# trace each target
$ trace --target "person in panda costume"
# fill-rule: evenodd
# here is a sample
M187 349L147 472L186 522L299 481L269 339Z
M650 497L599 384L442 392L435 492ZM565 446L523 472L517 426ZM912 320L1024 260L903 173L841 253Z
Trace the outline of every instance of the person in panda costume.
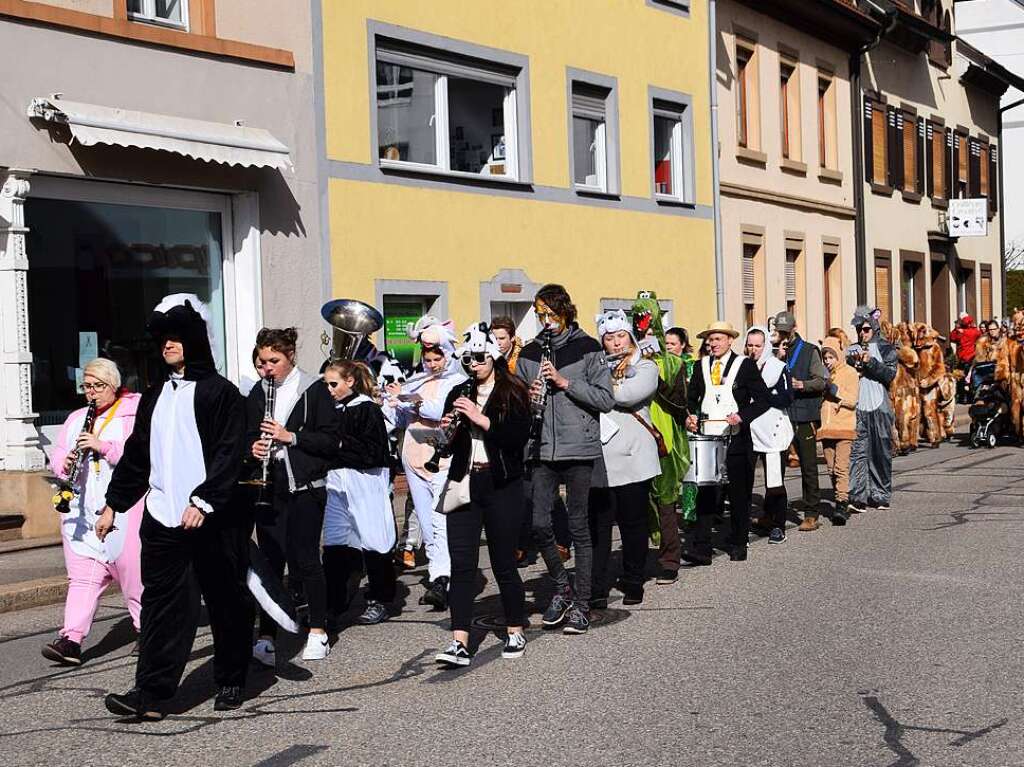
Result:
M340 360L330 362L324 371L324 380L337 407L339 442L327 476L327 498L323 534L323 560L327 585L328 610L335 619L349 607L348 581L351 575L365 568L368 581L366 607L356 622L365 625L381 623L390 617L388 607L396 597L396 577L392 557L397 541L395 520L390 495L390 446L385 418L377 401L374 377L367 365L358 361Z
M214 642L214 676L219 689L214 709L225 710L241 707L255 612L246 584L252 517L232 501L238 483L244 439L243 399L235 385L217 373L209 334L210 318L207 308L194 294L174 294L164 299L153 311L146 330L157 341L169 374L145 391L138 407L135 426L107 487L105 508L93 528L102 542L117 524L126 524L123 515L145 496L145 512L140 526L142 583L141 632L135 685L123 694L108 693L104 701L110 713L147 720L162 720L166 703L176 692L193 644L200 616L200 595L207 606Z

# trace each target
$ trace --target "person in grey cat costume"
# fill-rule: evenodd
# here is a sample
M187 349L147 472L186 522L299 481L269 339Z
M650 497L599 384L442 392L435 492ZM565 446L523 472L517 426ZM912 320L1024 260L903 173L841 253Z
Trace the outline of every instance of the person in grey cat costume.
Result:
M897 372L897 349L880 335L880 310L859 306L855 310L851 323L857 336L857 342L849 346L846 353L848 363L855 368L861 377L856 413L857 436L851 451L850 468L849 510L855 512L869 508L888 509L891 503L892 437L894 414L888 390Z

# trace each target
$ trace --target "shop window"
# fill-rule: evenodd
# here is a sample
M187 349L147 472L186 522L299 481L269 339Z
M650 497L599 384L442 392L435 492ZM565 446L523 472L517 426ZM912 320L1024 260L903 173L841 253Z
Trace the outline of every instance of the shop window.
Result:
M61 423L69 411L82 405L78 392L83 365L95 356L105 356L117 362L126 388L138 393L166 376L163 364L144 328L151 312L163 297L175 293L194 293L209 306L212 318L215 360L221 372L226 372L226 346L223 260L224 216L221 212L30 197L25 206L31 264L28 274L30 344L33 355L33 401L40 415L40 426Z
M381 167L518 180L517 79L521 71L509 66L395 44L393 48L378 40L374 84L376 101L377 151Z
M675 102L654 98L652 102L653 137L653 177L655 198L659 200L690 203L694 201L693 180L692 115L689 103Z
M143 22L184 29L188 29L188 0L127 0L127 12L130 19Z
M801 159L800 142L799 78L796 62L781 60L780 66L779 116L780 126L781 153L783 158L799 161Z
M572 132L571 136L573 181L578 190L604 193L617 191L614 175L614 160L617 149L616 121L613 117L612 89L574 80L571 85Z
M838 169L838 160L835 79L834 74L819 71L818 76L817 102L818 124L818 158L820 167L834 170Z

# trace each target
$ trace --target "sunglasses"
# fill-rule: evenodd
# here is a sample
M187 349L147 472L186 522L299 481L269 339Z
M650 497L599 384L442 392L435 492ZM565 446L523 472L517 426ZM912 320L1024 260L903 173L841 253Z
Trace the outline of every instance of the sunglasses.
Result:
M342 382L336 381L327 381L327 386L332 389L333 389L337 388L340 384Z
M857 329L857 332L862 334L863 333L868 333L873 331L870 327L862 327Z
M481 364L485 362L489 355L485 352L475 352L471 353L465 353L462 357L462 365L468 365L474 362Z

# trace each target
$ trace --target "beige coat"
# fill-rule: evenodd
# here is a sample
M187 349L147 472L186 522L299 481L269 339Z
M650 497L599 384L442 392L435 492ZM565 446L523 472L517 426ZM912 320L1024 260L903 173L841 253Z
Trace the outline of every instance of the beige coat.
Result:
M831 351L837 358L837 363L830 375L829 383L836 387L836 394L826 393L821 409L821 425L817 433L818 439L842 440L851 440L856 438L856 409L859 393L859 374L846 362L845 355L837 338L825 338L822 347L822 352Z

